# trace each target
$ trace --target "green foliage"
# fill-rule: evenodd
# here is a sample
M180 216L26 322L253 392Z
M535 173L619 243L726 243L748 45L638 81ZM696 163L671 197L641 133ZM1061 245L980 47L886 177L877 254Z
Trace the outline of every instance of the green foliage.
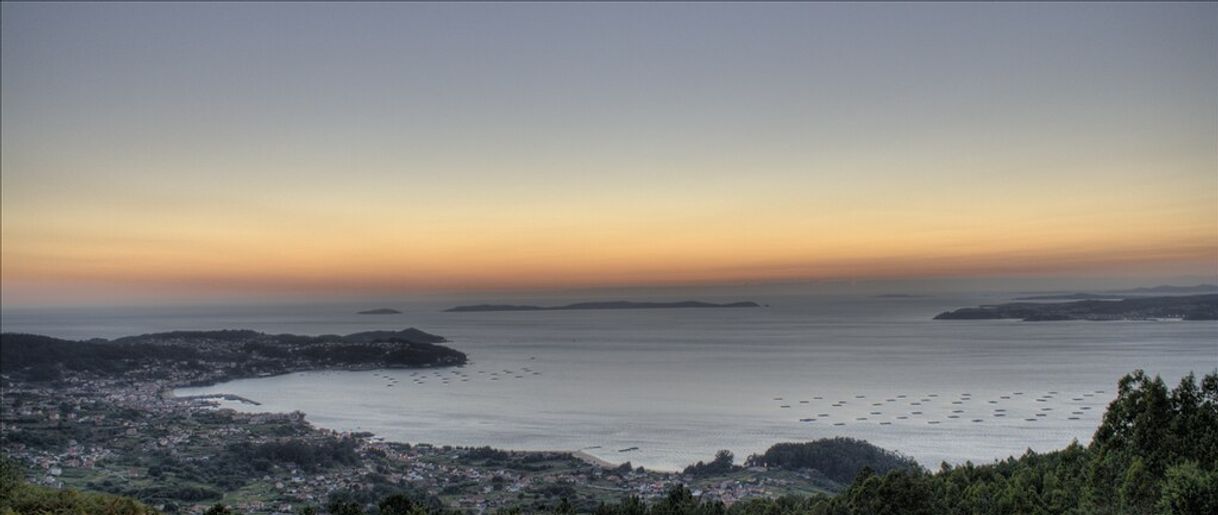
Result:
M149 369L181 367L191 369L207 369L203 362L222 363L239 363L238 374L284 371L285 363L306 363L314 367L370 365L405 367L464 364L467 360L466 354L438 344L445 339L413 328L401 331L379 331L340 336L315 337L292 335L270 335L248 330L200 331L181 331L126 337L113 340L72 341L38 335L14 333L0 333L0 371L28 381L53 381L62 377L64 370L111 376L142 368Z
M157 512L133 499L105 494L79 491L71 489L60 490L26 483L20 466L6 456L0 454L0 514L32 514L153 515Z
M703 501L694 497L691 491L683 485L679 485L672 488L666 497L652 505L648 513L652 515L715 515L727 513L723 503L716 501Z
M543 498L522 511L569 513L593 510L599 515L774 515L797 514L833 515L876 514L1144 514L1218 514L1218 371L1198 379L1191 374L1170 390L1161 379L1136 371L1120 379L1117 397L1111 402L1089 446L1074 443L1058 451L1041 454L1031 452L988 465L942 466L936 473L927 472L910 459L857 440L842 438L804 443L779 444L747 460L746 464L793 470L816 470L835 481L850 484L839 495L744 500L729 507L714 499L697 497L685 486L674 487L665 497L650 503L636 497L597 506L579 494L572 484L563 482L529 486L528 492ZM131 493L146 501L168 499L214 502L222 492L202 484L233 490L262 470L287 466L310 470L359 463L353 440L283 439L257 444L233 444L206 463L186 463L156 452L147 456L150 476L157 477L157 484ZM26 485L19 465L0 457L0 513L97 513L105 515L140 515L155 512L131 498ZM399 491L394 487L374 485L331 497L325 507L332 514L418 515L447 513L438 499L424 492ZM690 475L725 473L738 469L730 452L720 451L710 463L699 462L685 470ZM467 457L493 463L513 459L512 454L485 448L466 450ZM223 505L214 505L209 513L229 513ZM234 485L223 484L226 478L237 478Z
M76 342L38 335L11 333L0 334L0 370L30 380L54 380L60 377L62 369L92 372L103 374L120 374L138 367L140 363L155 360L189 361L198 357L198 352L194 349L182 346L158 345L147 343L114 344L109 342Z
M21 487L24 481L22 468L15 462L4 455L0 455L0 506L4 506L4 500L13 498L18 488Z
M553 513L563 515L574 515L576 511L567 498L563 497Z
M203 515L235 515L228 507L221 503L217 503L209 508Z
M725 513L747 515L822 514L830 515L935 514L949 515L982 514L1141 514L1148 513L1202 515L1218 513L1218 379L1218 371L1203 377L1199 384L1191 374L1170 392L1161 379L1136 371L1120 380L1120 387L1089 447L1074 443L1061 450L1044 454L1031 453L990 465L943 466L937 473L928 473L908 460L856 440L840 439L802 444L777 444L763 455L750 457L749 463L795 469L814 468L838 478L858 468L849 487L835 497L801 497L747 500L735 504ZM615 505L603 505L595 512L601 515L631 515L724 513L720 504L695 498L683 486L649 507L634 497ZM860 457L877 458L890 469L877 472Z
M483 460L489 464L495 464L507 462L511 457L511 453L507 451L495 449L488 446L474 448L468 449L465 453L466 459L479 460Z
M710 463L698 462L685 468L683 473L696 476L704 476L708 475L729 473L740 468L734 464L734 456L732 452L728 450L721 450L716 453L716 457Z
M388 496L381 500L378 504L379 515L421 515L427 513L424 508L415 504L408 496L399 493Z
M243 460L256 466L261 463L267 464L294 465L310 473L333 466L358 464L360 459L356 450L357 444L353 439L329 439L312 442L298 439L293 439L255 444L246 442L230 445L226 452L236 459L228 461L238 461Z
M395 515L407 514L412 515L434 514L441 515L450 513L440 498L418 488L386 485L370 485L366 483L354 489L334 491L330 493L324 506L324 513Z
M816 469L834 479L850 475L850 484L840 495L746 499L728 507L718 500L697 497L684 485L675 486L662 498L650 503L632 495L614 504L601 504L592 510L596 515L835 515L1110 514L1166 514L1197 515L1218 513L1218 462L1212 459L1218 446L1218 372L1205 376L1199 384L1191 374L1170 392L1161 380L1137 371L1121 379L1117 398L1112 402L1091 444L1086 447L1073 443L1061 450L1040 455L1032 452L989 465L942 466L938 472L928 472L908 458L859 441L843 438L805 443L775 445L763 454L750 457L749 464L792 469ZM593 507L578 508L569 501L577 492L567 483L534 486L529 490L551 500L547 503L500 512L505 513L537 512L572 513ZM382 498L378 514L443 513L443 508L432 503L426 510L404 494ZM685 469L690 475L709 474L734 469L732 453L721 450L710 464L701 462ZM359 513L364 503L335 498L329 506L330 513ZM488 460L503 458L490 449L473 449L471 455Z
M1141 457L1134 457L1125 471L1119 493L1120 504L1122 511L1133 513L1149 513L1159 496L1157 488L1158 484Z
M364 503L351 492L336 492L331 494L325 507L327 512L332 515L363 515L363 507Z
M891 472L883 476L861 474L846 492L828 502L829 513L935 513L947 514L1002 513L1018 514L1029 513L1215 513L1218 506L1218 463L1210 458L1218 440L1214 424L1218 416L1218 373L1206 376L1198 386L1193 375L1184 378L1175 390L1169 391L1161 380L1137 371L1120 380L1118 396L1109 407L1091 445L1086 448L1074 444L1063 450L1040 455L1032 453L989 466L946 467L933 476L917 472Z
M915 470L921 468L914 459L877 447L865 441L849 438L839 437L803 443L782 443L772 446L763 454L750 456L746 463L750 466L764 466L791 470L806 469L816 469L829 478L840 483L850 483L865 467L880 475L895 470Z
M1156 507L1160 513L1181 514L1211 514L1218 513L1218 471L1212 470L1206 471L1193 462L1184 462L1168 469L1162 485L1162 493L1158 500Z

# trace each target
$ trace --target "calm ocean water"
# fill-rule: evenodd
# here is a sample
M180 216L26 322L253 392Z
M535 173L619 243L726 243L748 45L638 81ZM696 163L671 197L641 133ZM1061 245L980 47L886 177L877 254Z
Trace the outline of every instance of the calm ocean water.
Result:
M740 458L776 443L848 435L914 456L925 465L990 461L1032 449L1044 452L1090 438L1120 376L1139 367L1173 382L1190 371L1201 374L1218 369L1218 322L1102 322L933 321L930 317L944 310L1010 299L956 295L919 298L833 297L701 298L708 301L751 300L770 304L767 308L479 313L441 313L450 303L396 303L132 309L5 310L2 330L40 333L69 338L110 337L174 329L240 328L302 334L347 333L370 329L415 327L445 336L472 359L470 365L455 369L301 373L181 390L179 394L233 393L262 402L261 406L228 405L258 411L304 411L312 423L332 429L370 431L391 440L532 450L583 450L607 460L672 470L729 448ZM355 310L386 306L404 310L403 315L357 316ZM552 304L587 299L532 300Z

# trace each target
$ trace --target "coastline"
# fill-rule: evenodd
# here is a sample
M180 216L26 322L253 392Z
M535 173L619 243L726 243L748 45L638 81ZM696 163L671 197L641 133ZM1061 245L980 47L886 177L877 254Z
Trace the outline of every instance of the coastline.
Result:
M182 385L163 387L158 395L166 400L184 401L218 409L233 409L221 406L217 401L228 401L253 406L263 406L262 402L235 394L222 392L206 394L186 395L178 395L176 391L183 388L194 388L214 386L232 380L251 379L249 376L219 381L205 385ZM553 454L557 453L568 454L591 465L607 469L615 469L623 463L614 463L581 450L523 450L494 448L498 450L518 454ZM331 431L341 434L367 434L369 438L388 443L414 445L422 444L443 446L447 444L430 442L408 442L398 441L369 431L339 431L321 427L307 420L308 412L299 412L304 415L306 424L317 430ZM278 375L285 375L290 373L331 370L358 371L391 370L399 370L403 368L382 368L363 369L324 369L287 372ZM250 415L286 415L287 413L276 411L245 412Z
M576 458L591 464L607 469L614 469L620 467L622 464L616 464L590 454L582 450L572 451L569 453Z
M243 375L210 377L204 380L162 387L157 396L170 401L185 402L200 408L221 410L228 409L249 415L287 416L291 414L269 410L248 410L244 412L222 405L219 401L228 401L247 405L251 407L261 407L263 403L251 398L228 392L193 394L177 394L184 388L203 388L221 385L226 382L279 376L316 371L357 371L458 369L466 364L432 366L343 366L282 371L275 374ZM520 455L540 455L565 454L584 463L605 470L615 470L628 461L616 463L589 453L584 449L538 449L528 450L491 447L502 452ZM410 446L426 446L449 447L445 442L404 442L369 431L343 431L327 429L309 421L307 412L294 412L301 415L303 423L315 431L336 433L340 435L363 435L364 440L390 444L406 444ZM680 474L680 470L646 469L655 474L675 475Z
M262 402L234 394L221 392L208 394L186 395L175 394L178 389L214 386L229 380L224 380L206 385L181 385L162 388L159 394L164 400L185 401L199 407L221 410L233 408L223 406L217 401L229 401L251 406L263 406ZM615 463L582 450L531 450L505 449L494 447L492 449L519 455L543 455L566 454L582 462L607 470L616 470L625 462ZM367 431L340 431L319 426L308 420L308 412L297 412L303 415L303 422L314 430L353 435L357 434L366 435L367 439L390 444L446 446L448 444L431 442L405 442ZM281 416L289 414L278 411L246 411L246 415L264 415ZM362 371L385 370L395 370L388 368L371 368L369 369L325 369L298 371L303 372L325 370ZM647 469L652 472L666 474L679 474L678 470ZM231 380L249 379L249 377L230 379Z

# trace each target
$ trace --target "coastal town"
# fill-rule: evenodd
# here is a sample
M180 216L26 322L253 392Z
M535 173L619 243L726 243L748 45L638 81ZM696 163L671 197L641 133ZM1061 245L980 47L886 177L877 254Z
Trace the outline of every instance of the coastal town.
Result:
M656 471L602 462L577 452L522 452L386 441L373 434L337 432L311 425L304 413L246 413L223 407L222 398L173 396L176 387L231 377L238 363L210 361L206 357L223 354L204 352L197 363L176 367L148 359L119 374L57 367L52 381L29 381L30 368L15 374L6 367L0 399L0 434L6 454L25 465L30 482L55 487L107 492L135 497L165 513L201 513L219 501L242 513L295 513L310 507L321 510L336 497L369 502L390 493L405 492L432 505L471 513L485 513L517 508L533 511L548 510L564 501L588 510L632 496L646 500L662 496L677 484L685 485L701 498L731 503L750 497L829 492L843 487L813 471L768 470L763 467L738 468L720 474L696 475ZM155 335L138 344L176 346L190 343L214 350L249 344L178 336L158 341Z

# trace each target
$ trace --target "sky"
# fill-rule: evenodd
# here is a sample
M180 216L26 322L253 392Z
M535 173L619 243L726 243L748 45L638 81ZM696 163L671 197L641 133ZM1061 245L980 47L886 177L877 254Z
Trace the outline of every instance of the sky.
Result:
M796 282L971 280L975 278L1116 278L1135 283L1218 276L1218 4L1102 3L691 4L7 3L2 4L2 156L2 298L5 305L322 295L398 294Z

